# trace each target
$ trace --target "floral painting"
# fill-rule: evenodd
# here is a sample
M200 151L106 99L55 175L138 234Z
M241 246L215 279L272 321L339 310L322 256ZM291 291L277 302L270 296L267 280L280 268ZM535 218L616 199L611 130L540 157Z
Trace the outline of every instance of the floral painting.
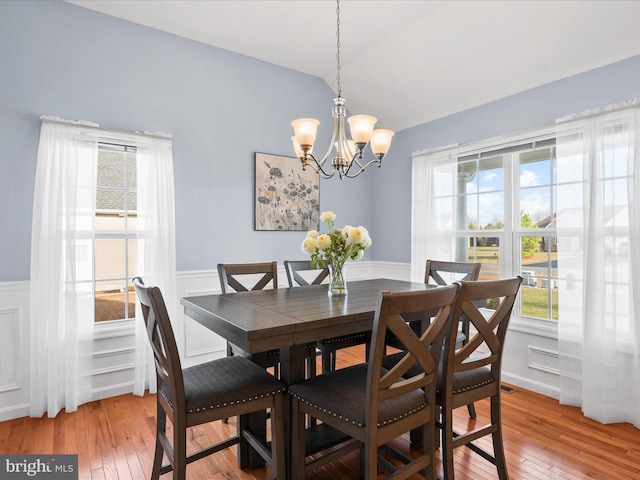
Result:
M298 158L260 153L255 153L255 230L305 231L319 228L319 175L309 167L304 172Z

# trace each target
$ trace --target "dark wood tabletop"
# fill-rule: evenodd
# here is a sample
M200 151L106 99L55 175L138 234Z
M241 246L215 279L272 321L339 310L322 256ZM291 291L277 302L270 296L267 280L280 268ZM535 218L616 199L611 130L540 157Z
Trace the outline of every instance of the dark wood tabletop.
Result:
M322 285L189 297L180 299L186 315L250 353L257 353L279 348L290 347L337 336L371 330L378 295L381 290L400 291L424 290L433 286L386 278L349 282L349 294L345 297L328 297L326 285Z
M321 285L188 297L180 299L186 315L247 352L254 354L280 348L280 377L288 386L305 378L305 360L307 353L306 345L319 340L371 330L379 292L386 289L394 292L424 290L435 286L391 279L373 279L348 283L348 295L344 297L328 297L326 285ZM257 465L242 453L239 457L240 467ZM259 420L252 420L252 429L262 428ZM287 436L290 442L290 420L286 418Z

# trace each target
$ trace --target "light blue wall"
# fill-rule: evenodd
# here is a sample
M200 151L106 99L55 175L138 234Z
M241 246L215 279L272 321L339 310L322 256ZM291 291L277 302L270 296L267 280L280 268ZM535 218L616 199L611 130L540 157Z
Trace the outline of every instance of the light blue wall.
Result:
M372 255L377 261L410 262L411 202L411 156L413 152L454 143L463 144L506 134L552 125L557 118L589 109L640 97L640 55L632 58L495 101L488 104L411 128L396 134L389 159L385 159L384 174L371 176L374 194L372 199L374 211L372 228L374 240ZM424 92L423 95L437 95L437 92Z
M255 232L253 226L254 151L291 156L291 119L309 116L321 119L318 143L328 143L333 93L321 79L117 19L59 1L0 1L0 184L0 281L28 280L30 275L30 244L34 181L41 114L94 121L110 129L171 132L174 136L177 245L178 271L212 269L219 262L278 260L304 257L299 248L304 232ZM364 178L354 182L321 181L321 209L336 211L339 223L370 224L370 179Z
M40 115L45 114L97 122L109 129L170 131L174 136L178 270L212 269L220 261L258 261L266 259L304 258L299 248L303 232L253 232L253 152L290 155L290 120L307 115L321 119L318 146L327 143L333 92L319 79L57 1L0 1L0 209L0 281L29 280L32 204ZM456 142L464 143L551 124L560 116L640 96L640 57L636 57L397 133L382 169L372 169L354 180L321 180L321 209L338 213L337 224L365 225L375 241L364 258L382 261L410 262L411 154L415 151Z

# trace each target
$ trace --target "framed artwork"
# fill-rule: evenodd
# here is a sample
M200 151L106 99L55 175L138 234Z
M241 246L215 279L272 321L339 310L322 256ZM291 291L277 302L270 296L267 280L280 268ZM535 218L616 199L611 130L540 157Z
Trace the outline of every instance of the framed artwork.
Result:
M309 167L303 172L299 158L255 152L255 230L278 231L306 231L319 228L319 174Z

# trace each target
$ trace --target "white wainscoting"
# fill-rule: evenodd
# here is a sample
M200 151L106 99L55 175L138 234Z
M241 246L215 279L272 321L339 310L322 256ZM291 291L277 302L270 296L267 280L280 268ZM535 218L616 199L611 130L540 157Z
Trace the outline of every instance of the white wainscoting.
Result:
M22 417L28 415L29 409L29 370L28 366L29 352L29 282L6 282L0 284L0 420Z
M0 421L29 415L29 282L0 282ZM558 399L557 340L550 334L518 327L517 321L507 337L503 365L503 378L506 382L553 397ZM92 378L93 398L97 400L131 392L133 387L134 343L134 328L133 321L97 324L94 336L94 353ZM185 316L178 302L181 297L220 293L217 270L177 272L177 312L173 319L174 329L184 368L226 355L226 341ZM371 278L391 278L401 280L410 280L410 265L402 263L361 261L347 263L345 273L348 282ZM280 264L278 274L280 287L288 286L284 269Z

